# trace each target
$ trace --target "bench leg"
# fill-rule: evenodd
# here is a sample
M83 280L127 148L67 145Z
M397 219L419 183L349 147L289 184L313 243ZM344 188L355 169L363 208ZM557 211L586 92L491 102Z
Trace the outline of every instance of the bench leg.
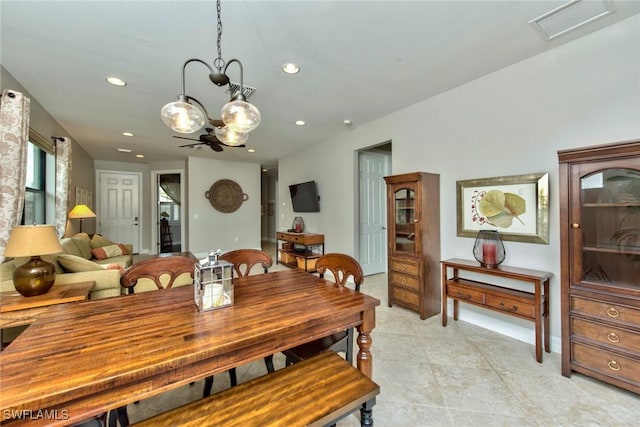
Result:
M210 376L205 378L204 388L203 393L203 397L207 397L210 396L214 380L214 376ZM231 387L237 386L237 377L235 368L231 368L228 372L229 374Z
M275 371L273 361L273 355L269 355L264 358L265 364L268 372L271 373Z
M361 427L368 426L372 426L374 425L372 409L376 402L375 398L368 401L363 404L360 410L361 414Z

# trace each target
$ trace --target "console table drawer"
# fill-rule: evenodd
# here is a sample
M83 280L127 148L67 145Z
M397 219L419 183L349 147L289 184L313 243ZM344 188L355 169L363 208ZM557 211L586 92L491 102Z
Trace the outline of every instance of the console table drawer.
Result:
M531 304L524 303L524 302L489 294L487 297L487 305L508 313L517 314L530 318L535 318L535 306Z
M485 293L481 292L475 290L469 289L454 285L447 284L447 296L451 298L455 298L464 301L469 301L474 302L480 304L485 304Z
M391 282L392 286L397 286L406 287L415 290L417 293L419 290L419 282L417 277L411 276L404 274L400 274L396 272L392 271L390 274L391 278Z
M404 273L411 275L419 275L418 266L416 263L408 262L403 260L391 259L391 263L390 270L392 270Z
M577 336L596 341L611 347L616 347L629 350L640 354L640 331L636 332L601 324L578 318L571 316L571 328L573 336Z
M395 301L399 303L403 303L411 306L418 307L420 299L419 298L419 294L403 289L396 287L392 287L392 296Z
M571 356L573 364L595 371L604 375L621 379L628 382L632 382L640 387L640 361L625 357L613 352L607 351L579 343L573 342L571 346L572 349Z
M588 299L573 295L571 298L571 312L584 314L608 321L638 325L640 322L640 309L635 308L612 303L604 301Z

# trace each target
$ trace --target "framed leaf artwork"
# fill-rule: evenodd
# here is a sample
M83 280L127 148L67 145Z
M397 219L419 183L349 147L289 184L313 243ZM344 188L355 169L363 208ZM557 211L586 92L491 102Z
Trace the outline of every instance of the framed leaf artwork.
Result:
M479 230L486 229L497 230L503 240L545 244L549 244L549 194L548 173L532 174L456 181L457 203L457 236L462 237L471 237L475 238Z

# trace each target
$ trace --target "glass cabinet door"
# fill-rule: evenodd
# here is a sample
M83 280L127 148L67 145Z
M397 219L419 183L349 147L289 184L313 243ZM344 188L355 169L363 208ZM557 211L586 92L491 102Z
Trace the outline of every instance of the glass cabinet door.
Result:
M581 260L582 280L593 284L610 285L640 289L640 170L622 167L618 168L605 168L591 172L580 177L580 221L571 225L575 232L581 232L579 236L582 242Z
M394 246L394 251L416 253L416 228L417 224L416 211L415 189L407 186L394 190L395 227Z

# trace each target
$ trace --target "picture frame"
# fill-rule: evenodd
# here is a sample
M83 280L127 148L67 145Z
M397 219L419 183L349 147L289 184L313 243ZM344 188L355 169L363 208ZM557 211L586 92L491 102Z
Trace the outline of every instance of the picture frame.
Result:
M476 237L479 230L486 229L497 230L503 240L530 243L549 244L549 180L548 173L534 173L521 175L465 180L456 181L457 219L457 237Z

